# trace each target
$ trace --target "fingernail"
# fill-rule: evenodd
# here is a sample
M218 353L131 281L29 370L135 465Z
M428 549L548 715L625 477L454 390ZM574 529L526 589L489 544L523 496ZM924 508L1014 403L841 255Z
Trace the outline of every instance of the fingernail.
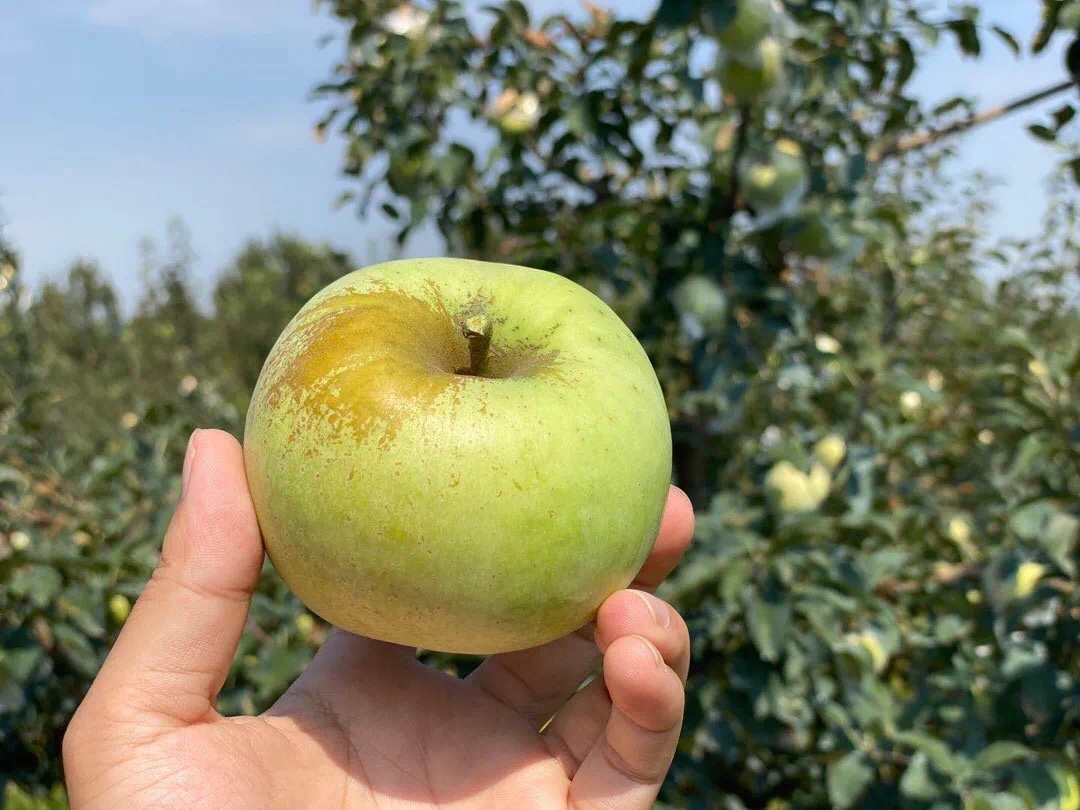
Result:
M671 623L670 613L667 606L664 602L641 591L635 591L644 603L655 622L662 628L667 628Z
M194 458L196 454L196 438L199 431L197 428L190 436L186 451L182 469L181 484L181 499L183 499L187 492L193 464Z
M657 664L661 666L667 666L656 646L643 637L639 636L640 643L649 650Z

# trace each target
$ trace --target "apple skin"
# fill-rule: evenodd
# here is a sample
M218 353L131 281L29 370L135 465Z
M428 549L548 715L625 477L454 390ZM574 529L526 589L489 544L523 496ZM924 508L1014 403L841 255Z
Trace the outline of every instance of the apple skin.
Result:
M738 0L735 14L728 25L718 33L717 38L720 45L729 51L744 52L752 50L772 29L775 13L772 0Z
M651 549L660 525L671 475L671 439L667 408L658 380L641 345L609 306L584 288L557 274L521 267L455 259L419 259L383 263L344 276L315 295L287 326L270 352L252 396L243 446L249 483L269 558L285 582L314 613L346 631L385 641L452 653L489 654L538 645L573 631L592 619L604 598L630 584ZM485 376L469 375L470 347L460 327L464 316L483 312L493 325Z
M777 210L801 199L806 194L809 183L809 171L801 149L798 144L787 139L780 139L764 159L749 161L741 169L742 192L748 203L758 212L767 212Z
M727 297L722 287L710 277L700 274L694 274L684 279L677 287L673 296L675 305L682 313L691 317L707 332L719 330L724 324L728 309Z
M718 79L724 93L732 95L739 103L750 103L763 97L780 84L784 77L783 51L780 45L773 37L768 36L758 43L755 49L749 53L729 52L722 55L718 65Z
M788 461L782 460L773 465L766 476L765 485L770 497L781 511L790 513L807 512L817 509L828 496L832 481L830 474L823 464L815 462L807 474Z
M845 457L847 450L846 442L843 437L837 434L829 434L821 439L813 448L814 455L830 472L835 471Z

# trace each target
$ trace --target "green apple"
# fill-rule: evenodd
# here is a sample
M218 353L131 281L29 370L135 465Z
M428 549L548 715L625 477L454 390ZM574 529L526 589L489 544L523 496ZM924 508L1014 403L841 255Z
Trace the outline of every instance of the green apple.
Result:
M673 300L680 313L690 316L706 331L715 331L723 326L727 313L727 297L721 286L711 277L699 274L693 274L684 279L676 288L673 295Z
M632 333L604 301L561 275L523 267L454 259L420 259L383 263L344 276L315 295L286 327L265 362L250 403L243 446L250 486L269 558L286 583L315 614L350 632L390 642L451 653L486 654L535 646L573 631L589 621L605 597L630 583L656 539L671 475L671 437L665 400L649 359Z
M742 166L740 183L743 195L756 212L774 211L801 199L806 193L809 183L809 173L801 148L797 143L788 139L780 139L764 158L749 161Z
M850 231L845 228L841 216L836 212L824 209L820 204L809 204L804 207L792 223L785 240L787 249L805 257L826 259L838 256L851 248L852 238Z
M130 614L132 608L130 600L124 594L113 594L108 601L107 607L109 616L115 624L121 625L126 621Z
M1018 598L1025 598L1032 593L1046 572L1046 567L1036 562L1026 561L1019 566L1015 575L1014 595Z
M947 524L947 535L956 545L967 560L977 560L981 556L979 548L973 541L973 531L971 523L964 517L958 515L952 517Z
M523 135L534 131L538 126L541 116L541 107L539 97L533 92L520 93L511 87L502 92L492 105L488 113L504 133L515 136Z
M750 103L764 96L772 90L782 81L784 73L783 55L781 45L772 37L766 37L751 51L747 53L730 51L722 54L718 64L718 78L723 91L741 103Z
M843 437L837 434L828 434L816 443L813 449L814 456L830 471L834 471L839 466L846 454L847 450L846 442Z
M849 634L847 639L852 645L865 651L869 657L875 672L879 673L883 672L888 663L890 657L883 645L879 634L875 630L867 629L857 633Z
M832 483L829 471L820 463L814 463L809 474L802 471L789 461L783 460L775 464L770 470L765 479L765 487L777 507L783 512L805 512L817 509L827 497Z
M772 29L774 23L775 11L772 0L738 0L734 14L723 28L716 33L717 40L722 47L730 51L741 52L751 51ZM707 21L712 19L707 16Z
M923 400L920 394L916 391L909 390L902 393L899 400L901 414L908 419L914 420L919 418L923 412Z

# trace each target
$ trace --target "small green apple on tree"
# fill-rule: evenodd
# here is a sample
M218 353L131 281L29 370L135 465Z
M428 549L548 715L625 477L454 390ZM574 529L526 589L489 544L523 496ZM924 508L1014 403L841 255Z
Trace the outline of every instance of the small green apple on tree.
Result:
M821 462L814 462L809 472L805 472L786 460L780 460L770 469L765 478L764 484L770 500L779 511L786 513L797 513L815 510L823 503L828 496L831 484L831 474Z
M796 216L792 217L785 230L783 244L785 248L807 258L826 259L847 253L855 243L855 238L839 214L817 203L810 203L803 206Z
M567 634L589 621L607 595L629 584L648 554L658 530L671 476L671 439L666 402L648 357L629 329L601 299L561 275L520 267L450 258L389 262L347 275L317 293L285 328L265 362L249 408L244 447L250 486L269 557L287 584L310 609L334 625L364 636L436 651L481 654L531 647Z
M776 13L772 0L740 0L735 4L733 14L727 4L718 4L722 11L711 10L704 16L705 28L708 33L713 34L724 49L735 52L747 52L753 50L772 30Z
M676 288L673 294L673 301L680 314L691 327L690 332L699 336L722 329L728 310L727 296L720 284L708 276L695 273L684 279Z
M791 139L781 139L760 158L748 160L740 167L742 192L747 202L759 215L787 208L801 201L807 192L809 181L809 171L801 147Z
M733 97L740 103L747 104L757 101L777 88L784 78L784 67L782 47L776 39L770 36L761 41L749 52L725 51L719 57L717 67L717 77L724 93Z
M530 92L521 93L514 88L506 88L489 108L489 115L506 135L517 136L524 135L535 130L541 118L540 100L536 93Z

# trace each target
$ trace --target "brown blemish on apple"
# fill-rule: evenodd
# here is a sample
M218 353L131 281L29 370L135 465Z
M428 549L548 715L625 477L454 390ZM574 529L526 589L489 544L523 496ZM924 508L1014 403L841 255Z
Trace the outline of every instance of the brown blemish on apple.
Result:
M405 422L430 410L431 403L450 391L454 408L477 407L461 397L465 385L475 385L479 378L459 373L469 366L469 345L459 326L463 313L493 305L490 297L477 292L461 312L451 313L440 300L433 286L430 301L383 285L370 292L347 291L327 299L301 315L268 362L260 385L270 411L289 406L294 438L305 431L300 419L317 420L338 436L347 433L361 440L375 440L384 450L393 442ZM556 353L495 331L481 377L490 382L540 373L561 376L555 367ZM486 412L486 397L481 397L479 407Z

